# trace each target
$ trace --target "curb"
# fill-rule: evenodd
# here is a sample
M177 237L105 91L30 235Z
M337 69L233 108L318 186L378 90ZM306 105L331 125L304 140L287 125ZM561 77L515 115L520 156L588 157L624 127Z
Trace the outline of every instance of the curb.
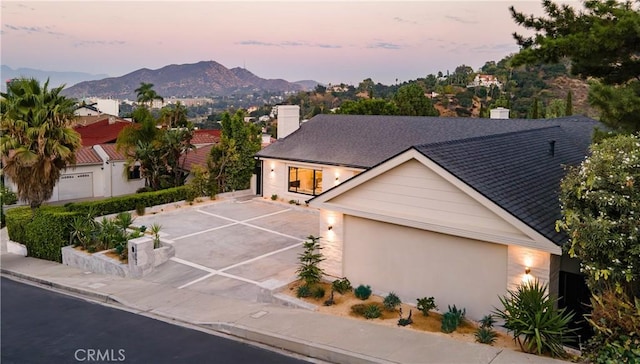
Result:
M18 278L22 280L30 281L40 285L65 291L84 296L100 302L123 304L123 303L116 298L110 295L93 291L86 289L78 288L65 285L49 281L33 276L5 269L6 268L0 268L0 273L4 275Z

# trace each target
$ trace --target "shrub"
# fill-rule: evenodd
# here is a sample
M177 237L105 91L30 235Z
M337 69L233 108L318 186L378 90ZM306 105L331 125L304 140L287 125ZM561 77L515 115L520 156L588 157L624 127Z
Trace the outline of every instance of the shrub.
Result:
M354 291L354 296L362 300L365 300L369 298L372 292L371 288L367 284L367 286L360 284Z
M401 303L402 303L400 299L394 292L391 292L384 298L383 303L384 306L387 311L393 311L397 308L396 307L401 305Z
M6 212L6 223L8 235L10 240L23 244L26 244L27 240L26 235L26 230L28 223L32 220L33 216L33 212L30 207L26 206L21 207L17 207L10 209Z
M144 215L146 211L146 207L141 203L140 203L136 205L135 210L138 216L142 216Z
M16 193L11 190L7 187L6 186L2 186L1 188L0 186L0 201L1 201L3 205L11 205L16 204L18 200L17 197Z
M495 309L494 314L504 321L503 327L513 334L521 349L526 352L540 354L548 352L553 356L564 356L563 344L573 340L571 333L576 329L569 329L568 325L574 314L563 309L556 309L556 299L551 298L547 292L547 285L536 280L520 284L516 290L510 291L507 296L499 297L504 309Z
M586 349L587 357L596 363L638 363L640 356L640 299L636 297L633 303L623 295L612 290L608 290L599 295L594 295L591 301L593 309L591 315L587 319L594 329L594 335L589 342Z
M296 295L298 298L311 297L312 294L311 287L307 285L302 285L297 288Z
M466 314L466 309L459 310L455 305L452 306L448 306L448 312L450 313L456 318L457 322L457 326L459 326L462 322L463 321Z
M370 304L365 307L365 308L363 316L367 319L370 319L379 318L382 314L380 306L376 304Z
M32 220L24 227L26 231L24 244L26 245L29 256L37 258L59 262L62 262L61 248L69 244L71 232L71 228L74 218L78 216L77 213L65 211L63 207L42 206L36 210Z
M150 229L150 231L153 235L154 247L154 249L160 247L160 231L162 227L159 223L153 223Z
M278 199L278 195L276 194L272 194L271 196L271 200L276 201Z
M421 298L417 298L417 308L422 312L424 316L428 316L430 310L436 309L437 307L434 300L434 297L425 297Z
M455 331L458 326L459 322L459 320L457 316L451 312L446 312L442 317L441 327L441 331L445 333L450 333L454 331Z
M319 283L324 273L322 269L317 265L325 259L320 251L322 248L319 243L320 238L311 235L307 237L308 240L303 243L304 251L303 253L299 254L299 267L297 271L298 277L304 281L306 285L312 286L317 283Z
M474 335L475 337L476 342L492 345L496 340L497 338L497 333L490 327L483 327L485 326L478 328Z
M495 319L494 319L493 315L489 314L490 315L486 315L479 321L482 328L492 328L495 323Z
M351 311L358 316L362 316L368 319L379 318L382 314L382 306L378 303L373 303L367 304L363 303L361 304L356 304L351 307Z
M312 290L312 294L313 298L317 299L321 299L324 298L325 294L326 293L324 288L320 286L317 286Z
M345 277L341 278L343 279L337 279L332 282L332 289L341 294L343 294L352 290L352 287L350 281Z

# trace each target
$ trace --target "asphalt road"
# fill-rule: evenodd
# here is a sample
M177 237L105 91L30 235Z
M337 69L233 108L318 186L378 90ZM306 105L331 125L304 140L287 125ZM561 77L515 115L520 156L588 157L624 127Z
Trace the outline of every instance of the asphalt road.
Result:
M277 363L281 364L306 362L281 354L240 342L178 326L84 300L2 278L1 283L0 340L2 364L17 363L171 363Z

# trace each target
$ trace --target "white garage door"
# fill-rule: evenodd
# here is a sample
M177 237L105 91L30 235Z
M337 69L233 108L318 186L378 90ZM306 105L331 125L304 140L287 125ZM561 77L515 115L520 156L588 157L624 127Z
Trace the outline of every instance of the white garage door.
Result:
M479 319L490 312L494 306L499 306L498 295L506 294L507 250L506 246L479 241L345 215L344 273L354 285L367 284L375 291L396 293L406 302L415 304L417 298L433 296L441 311L446 311L448 305L455 305L459 308L466 308L467 316L473 319Z
M86 172L88 173L70 174L61 176L58 188L58 199L61 200L77 199L82 198L93 197L93 177L91 172Z

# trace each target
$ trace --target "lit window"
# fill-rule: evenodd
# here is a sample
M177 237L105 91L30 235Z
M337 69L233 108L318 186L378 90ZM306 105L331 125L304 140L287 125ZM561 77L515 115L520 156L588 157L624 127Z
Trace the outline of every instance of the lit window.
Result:
M322 171L295 167L289 167L288 190L290 192L312 195L317 195L322 193Z

